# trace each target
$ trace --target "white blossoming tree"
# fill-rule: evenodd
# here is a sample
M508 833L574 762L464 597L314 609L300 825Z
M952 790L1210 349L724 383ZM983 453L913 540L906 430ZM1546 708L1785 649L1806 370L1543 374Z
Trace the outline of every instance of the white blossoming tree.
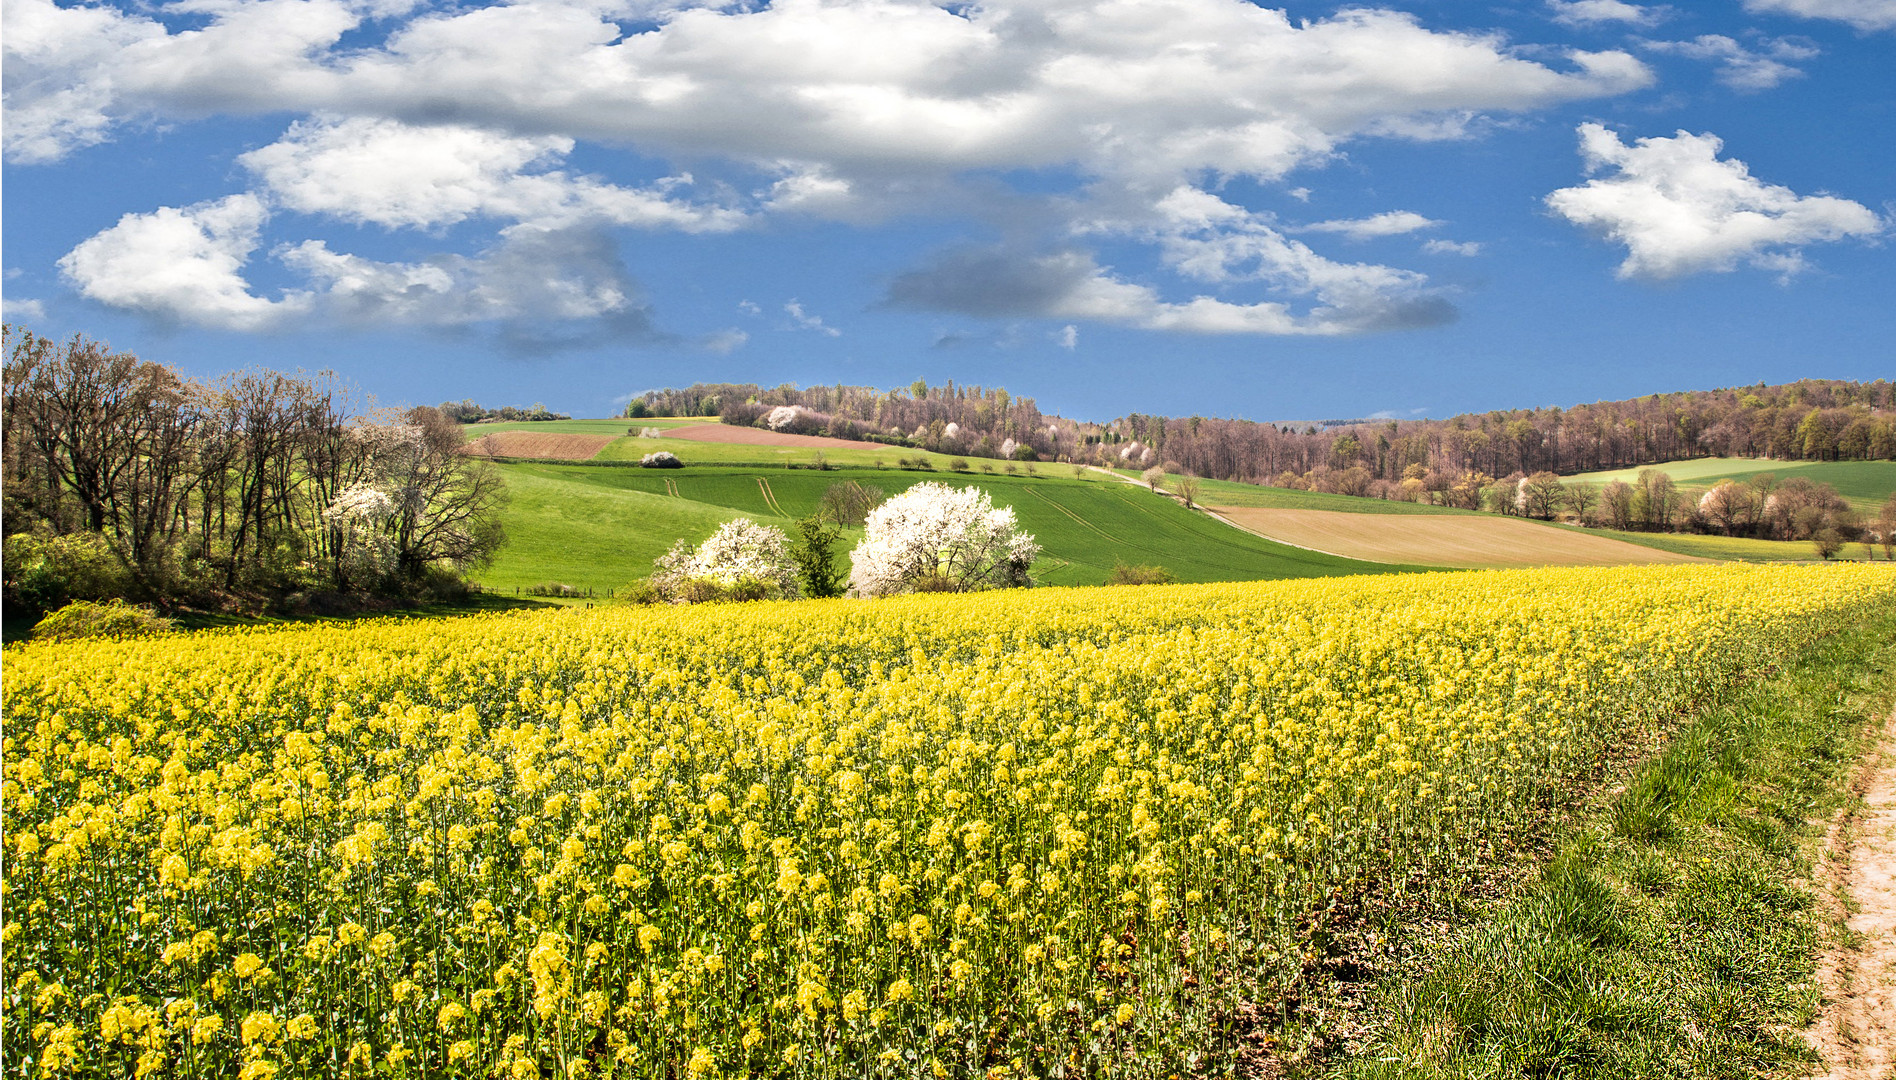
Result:
M921 590L967 590L1030 585L1027 571L1041 550L1032 535L1020 532L1012 507L995 508L986 492L976 488L960 488L924 481L881 504L867 516L864 538L852 552L851 592L869 597Z
M797 566L783 531L740 517L726 523L694 550L681 540L658 562L653 584L669 598L690 601L717 598L754 599L796 598L799 591Z

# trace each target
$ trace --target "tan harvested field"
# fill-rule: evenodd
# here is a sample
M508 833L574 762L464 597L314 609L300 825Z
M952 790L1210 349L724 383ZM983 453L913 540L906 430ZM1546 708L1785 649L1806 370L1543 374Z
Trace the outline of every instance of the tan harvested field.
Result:
M1211 510L1228 521L1259 535L1296 546L1367 561L1466 568L1516 566L1703 562L1707 560L1521 520L1494 516L1407 516L1362 514L1320 510L1231 507Z
M675 428L666 431L663 437L710 443L791 447L882 450L901 453L901 448L864 441L849 440L820 436L809 436L775 432L758 428L736 426L719 423Z
M616 436L528 431L502 431L484 435L465 444L462 452L470 455L488 457L507 457L581 461L591 459L601 448L615 440Z

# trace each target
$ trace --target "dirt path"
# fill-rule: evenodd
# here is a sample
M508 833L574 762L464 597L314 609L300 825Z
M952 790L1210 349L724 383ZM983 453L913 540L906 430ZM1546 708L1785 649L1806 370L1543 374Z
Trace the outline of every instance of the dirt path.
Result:
M1881 741L1856 781L1865 805L1842 822L1833 839L1828 869L1830 881L1843 897L1851 939L1826 958L1818 975L1828 1001L1825 1011L1807 1035L1830 1068L1817 1075L1829 1080L1891 1080L1896 1077L1896 712L1887 719Z

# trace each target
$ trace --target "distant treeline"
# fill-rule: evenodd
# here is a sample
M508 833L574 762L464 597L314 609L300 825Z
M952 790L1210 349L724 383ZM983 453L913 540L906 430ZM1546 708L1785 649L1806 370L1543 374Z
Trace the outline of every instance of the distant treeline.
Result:
M569 420L571 415L548 411L543 404L536 404L530 409L513 406L507 406L497 409L489 409L465 398L458 402L443 402L437 407L441 413L460 424L469 424L491 421L520 422Z
M1796 383L1674 393L1578 406L1459 415L1445 420L1380 420L1296 426L1231 419L1133 414L1101 425L1042 414L1032 398L1014 398L1004 389L918 383L892 390L843 385L809 387L711 383L647 392L631 400L627 417L718 416L731 423L770 426L771 412L785 406L803 411L780 430L884 441L946 452L1009 458L1008 444L1029 448L1041 458L1140 468L1156 464L1202 477L1398 497L1405 478L1433 492L1544 472L1570 474L1708 456L1761 457L1809 460L1896 460L1896 387L1887 381L1802 380Z
M333 596L409 594L452 586L456 569L489 559L502 539L495 513L503 493L498 473L460 453L460 427L438 410L426 406L399 413L367 410L327 373L312 377L250 370L203 382L78 337L62 344L7 325L4 376L4 583L7 604L42 611L70 600L120 598L236 608L307 601L313 593Z
M1436 490L1466 476L1497 478L1547 472L1566 474L1631 467L1693 457L1720 456L1816 460L1896 460L1896 387L1887 381L1805 380L1789 384L1664 394L1571 407L1464 414L1444 420L1387 421L1302 430L1247 421L1131 415L1109 425L1113 438L1151 448L1159 458L1200 476L1278 484L1295 477L1312 486L1391 484L1422 476Z
M687 388L649 391L633 399L626 411L627 418L715 416L728 423L807 434L818 434L984 457L1032 456L1044 459L1069 458L1083 451L1088 434L1102 429L1042 414L1032 398L1016 398L1004 389L954 385L931 387L919 380L907 388L888 390L848 385L764 388L756 384L695 384Z

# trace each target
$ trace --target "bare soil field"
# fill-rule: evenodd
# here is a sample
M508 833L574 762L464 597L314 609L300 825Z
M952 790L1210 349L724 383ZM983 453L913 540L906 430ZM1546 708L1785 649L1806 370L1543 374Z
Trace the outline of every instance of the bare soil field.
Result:
M711 443L790 447L881 450L894 454L907 452L902 448L863 441L848 440L821 436L809 436L775 432L758 428L742 427L718 423L675 428L665 431L665 438Z
M1278 542L1367 561L1453 567L1479 567L1701 562L1707 560L1510 518L1491 516L1404 516L1361 514L1321 510L1230 507L1208 509L1240 527Z
M484 435L465 444L461 452L474 456L489 457L505 457L580 461L590 459L618 436L528 431L502 431Z

